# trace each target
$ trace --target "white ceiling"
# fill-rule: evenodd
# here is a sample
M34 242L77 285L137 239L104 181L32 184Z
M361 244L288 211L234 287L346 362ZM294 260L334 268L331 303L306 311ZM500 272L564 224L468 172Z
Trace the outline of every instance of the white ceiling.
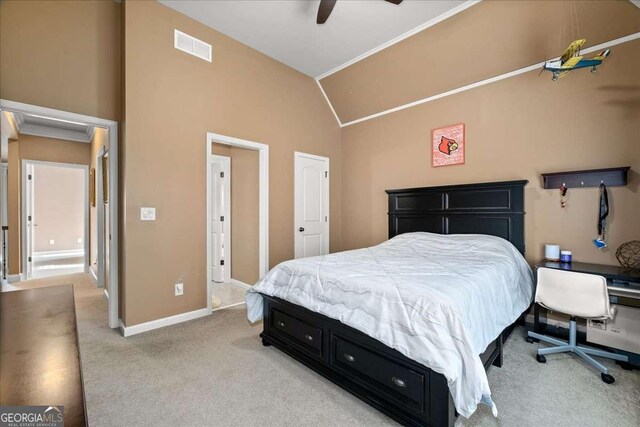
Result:
M327 22L322 25L315 24L319 0L215 0L211 1L195 0L158 0L163 4L176 10L312 77L318 77L428 22L461 6L466 1L460 0L405 0L398 6L382 0L339 0ZM213 59L215 63L216 50L213 46Z

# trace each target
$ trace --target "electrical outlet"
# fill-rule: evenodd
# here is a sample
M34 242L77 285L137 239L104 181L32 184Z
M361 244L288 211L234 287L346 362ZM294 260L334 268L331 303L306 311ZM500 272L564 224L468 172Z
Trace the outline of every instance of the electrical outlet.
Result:
M77 243L82 243L82 238L78 238L77 241Z
M50 239L49 241L49 245L53 245L55 244L55 240L54 239Z
M175 284L175 296L179 296L183 295L184 290L182 281L180 282Z

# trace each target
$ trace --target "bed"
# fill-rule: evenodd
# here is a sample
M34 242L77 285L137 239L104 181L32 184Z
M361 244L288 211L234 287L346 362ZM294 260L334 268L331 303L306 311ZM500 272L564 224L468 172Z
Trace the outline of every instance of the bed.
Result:
M530 305L533 291L530 269L524 260L524 187L528 181L503 182L389 190L389 241L371 248L285 262L271 270L246 296L249 320L265 319L261 336L264 346L273 345L402 424L413 426L452 426L459 413L469 417L480 400L492 407L485 370L502 364L502 345L513 326Z

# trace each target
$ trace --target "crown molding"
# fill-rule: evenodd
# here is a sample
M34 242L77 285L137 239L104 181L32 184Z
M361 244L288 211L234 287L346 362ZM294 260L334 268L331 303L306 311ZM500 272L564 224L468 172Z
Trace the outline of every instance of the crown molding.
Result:
M481 0L469 0L456 7L402 34L389 41L382 44L324 73L314 78L317 80L321 80L337 72L369 57L410 37L449 18L481 2Z

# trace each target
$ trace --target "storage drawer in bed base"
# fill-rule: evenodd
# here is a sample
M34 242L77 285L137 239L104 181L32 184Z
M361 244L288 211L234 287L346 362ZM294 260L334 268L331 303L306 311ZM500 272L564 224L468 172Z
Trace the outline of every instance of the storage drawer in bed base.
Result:
M291 303L264 295L264 330L261 336L264 346L273 345L405 426L453 426L457 415L448 389L445 377L414 361L374 339L340 322ZM501 366L502 362L502 335L491 343L480 358L487 369L491 364ZM283 320L297 329L290 333L276 323ZM307 335L314 337L313 345L308 345L300 337L307 339ZM372 370L370 364L376 364Z

